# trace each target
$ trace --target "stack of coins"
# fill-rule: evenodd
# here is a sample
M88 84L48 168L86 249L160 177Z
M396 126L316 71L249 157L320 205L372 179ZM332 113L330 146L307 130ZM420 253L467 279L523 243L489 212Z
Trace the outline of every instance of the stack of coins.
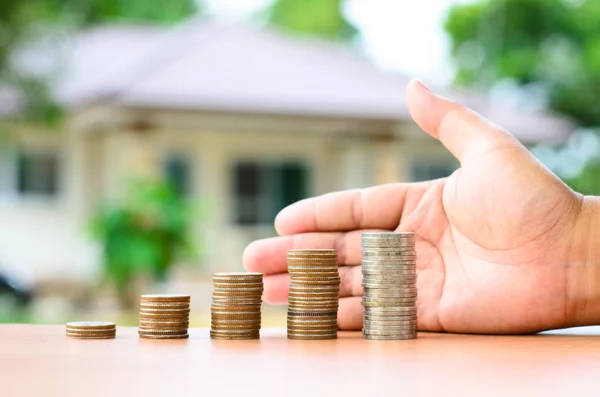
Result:
M213 277L213 292L211 308L211 326L210 335L212 339L242 340L249 339L260 339L262 295L263 291L263 273L215 273Z
M396 340L413 339L417 337L417 286L415 238L413 233L381 233L370 232L362 234L362 268L364 293L362 301L364 308L364 319L363 334L366 339L389 340Z
M113 339L116 335L116 324L112 322L86 321L81 322L70 322L66 324L66 335L69 337L79 339Z
M287 261L290 278L290 286L288 298L289 304L287 322L287 334L289 339L304 339L308 340L321 339L337 339L337 316L340 280L337 261L337 251L329 249L314 249L312 250L289 250Z
M157 294L153 295L141 295L140 301L139 320L139 326L138 330L140 338L155 339L179 339L188 338L189 317L190 309L190 296L181 294Z

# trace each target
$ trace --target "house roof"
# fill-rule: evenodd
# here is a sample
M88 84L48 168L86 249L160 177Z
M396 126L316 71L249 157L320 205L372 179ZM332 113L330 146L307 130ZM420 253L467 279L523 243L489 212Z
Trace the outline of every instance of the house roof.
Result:
M92 29L74 37L66 52L67 68L54 92L61 103L74 110L99 101L106 101L125 106L153 108L277 114L401 121L409 119L405 98L408 77L383 72L355 52L342 46L317 40L292 37L277 31L231 25L200 19L193 19L173 29L138 26L109 26ZM562 140L574 129L565 119L547 113L530 114L490 104L483 96L462 92L461 98L477 111L508 129L523 141Z

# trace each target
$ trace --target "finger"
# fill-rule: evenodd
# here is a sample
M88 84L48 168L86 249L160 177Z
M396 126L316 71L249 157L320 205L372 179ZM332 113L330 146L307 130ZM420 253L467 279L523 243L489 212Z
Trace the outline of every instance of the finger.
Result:
M269 275L264 277L264 289L263 298L267 303L274 304L279 304L287 302L291 276L287 273ZM344 266L339 268L340 280L341 278L339 296L342 298L346 297L363 295L362 278L361 266Z
M398 226L408 189L412 185L399 183L378 186L359 190L351 190L326 194L321 196L300 201L282 210L277 216L275 222L275 227L279 235L289 235L308 232L325 231L343 231L361 229L380 229L393 230Z
M253 272L261 272L265 274L273 274L287 272L287 253L289 249L336 249L338 257L338 264L343 265L359 265L361 262L360 240L362 231L353 231L345 233L340 232L322 233L310 233L287 236L277 237L255 241L248 245L243 254L243 264L246 270Z
M348 297L339 299L338 320L338 328L342 330L358 330L362 329L363 323L363 316L364 310L361 301L362 297Z
M444 145L459 161L463 162L474 156L501 149L521 146L519 142L511 135L472 111L457 104L434 94L419 81L412 81L407 88L407 102L411 115L417 124L426 132L441 141Z
M288 294L289 290L290 278L289 274L285 273L284 274L280 274L264 276L263 280L264 286L263 299L266 303L273 304L282 304L288 302Z

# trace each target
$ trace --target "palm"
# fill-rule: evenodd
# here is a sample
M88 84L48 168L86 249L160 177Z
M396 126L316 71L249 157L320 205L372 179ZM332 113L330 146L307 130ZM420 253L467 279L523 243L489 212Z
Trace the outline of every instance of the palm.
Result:
M419 298L420 328L431 330L526 332L554 327L565 321L565 268L568 245L557 243L561 233L568 235L571 218L563 217L575 199L569 190L542 169L522 149L497 152L478 159L471 168L468 164L446 179L434 182L424 190L413 192L420 196L415 211L403 215L400 229L414 230L418 235L419 291L428 291Z
M514 333L531 332L558 327L567 323L567 266L571 240L581 208L581 199L543 166L511 135L491 125L460 106L433 95L417 82L408 87L408 101L412 116L422 129L442 142L461 163L461 168L448 178L424 183L384 185L362 190L334 193L296 203L279 214L275 224L280 237L255 242L245 251L244 264L248 270L265 272L265 300L277 303L286 301L289 282L286 263L286 251L291 248L338 248L341 264L348 265L340 268L341 283L338 321L340 328L357 329L362 326L360 233L365 230L394 230L415 232L417 244L418 300L419 326L420 330L490 333Z

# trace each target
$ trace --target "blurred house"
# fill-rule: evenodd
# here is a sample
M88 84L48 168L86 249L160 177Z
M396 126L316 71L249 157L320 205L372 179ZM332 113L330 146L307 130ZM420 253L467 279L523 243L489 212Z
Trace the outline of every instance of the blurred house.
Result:
M241 269L241 255L246 244L256 238L273 235L272 220L280 208L301 198L333 191L398 181L413 181L447 176L458 166L440 144L422 133L410 119L404 98L407 77L383 73L356 53L331 43L289 37L281 33L193 20L175 29L135 26L110 26L97 28L70 38L66 46L55 52L63 58L64 74L53 88L56 99L67 109L67 120L58 131L48 131L43 126L11 122L11 114L19 109L19 94L6 89L1 92L4 136L0 153L0 263L16 273L37 280L52 277L88 278L98 270L99 252L83 233L86 220L100 202L121 195L128 174L156 168L173 179L185 194L208 198L212 206L206 228L210 251L205 271ZM544 113L529 114L493 105L472 92L449 93L511 131L526 144L563 141L574 127L562 118ZM49 53L39 50L24 58L35 66L48 61Z

